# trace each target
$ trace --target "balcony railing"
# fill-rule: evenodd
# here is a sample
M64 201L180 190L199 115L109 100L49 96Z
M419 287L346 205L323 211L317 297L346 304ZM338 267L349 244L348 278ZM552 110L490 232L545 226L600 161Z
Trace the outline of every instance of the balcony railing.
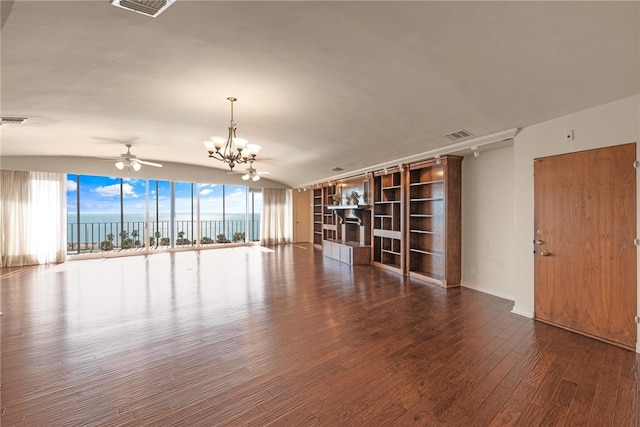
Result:
M89 253L94 252L144 249L146 240L144 221L130 221L126 222L84 222L67 224L67 250L68 254ZM249 220L248 235L246 236L245 220L228 220L200 221L200 245L205 246L235 242L258 241L260 233L260 220ZM165 249L169 247L175 247L196 246L197 242L196 235L195 222L184 220L175 221L175 241L172 246L170 221L158 221L149 223L149 249Z

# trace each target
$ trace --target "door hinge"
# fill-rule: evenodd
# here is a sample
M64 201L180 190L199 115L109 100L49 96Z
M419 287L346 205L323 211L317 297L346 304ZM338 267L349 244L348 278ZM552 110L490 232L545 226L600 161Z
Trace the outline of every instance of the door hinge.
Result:
M635 238L633 242L636 246L640 246L640 239L636 238L636 240Z
M634 319L636 324L640 325L640 315L636 315Z
M639 166L640 168L640 162L636 160L635 162L634 160L633 167L637 169Z

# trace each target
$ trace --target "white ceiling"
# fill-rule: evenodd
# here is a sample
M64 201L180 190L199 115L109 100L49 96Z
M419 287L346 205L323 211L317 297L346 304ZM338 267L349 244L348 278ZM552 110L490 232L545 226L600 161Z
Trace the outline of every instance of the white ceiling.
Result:
M106 1L2 1L1 115L29 117L23 126L2 125L1 156L113 156L125 151L123 144L131 141L134 153L146 160L223 168L221 163L207 158L202 141L213 135L225 135L229 114L228 95L239 98L234 107L239 136L263 147L255 168L271 172L271 179L295 187L334 176L331 167L341 166L346 172L440 148L452 143L441 135L463 128L479 136L536 123L638 93L640 69L639 2L232 2L179 0L156 19L111 6Z

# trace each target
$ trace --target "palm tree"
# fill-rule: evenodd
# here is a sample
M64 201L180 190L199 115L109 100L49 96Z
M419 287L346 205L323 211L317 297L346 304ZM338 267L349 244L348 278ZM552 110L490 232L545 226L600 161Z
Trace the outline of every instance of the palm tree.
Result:
M104 251L111 250L115 249L114 248L113 241L114 237L113 233L109 233L106 237L106 240L102 241L100 244L100 249Z
M137 229L133 229L135 230L132 230L131 234L134 240L134 244L136 248L138 248L140 244L140 241L138 240L139 232Z
M186 243L184 238L185 232L183 231L181 231L177 233L178 238L176 243L179 245L182 245Z

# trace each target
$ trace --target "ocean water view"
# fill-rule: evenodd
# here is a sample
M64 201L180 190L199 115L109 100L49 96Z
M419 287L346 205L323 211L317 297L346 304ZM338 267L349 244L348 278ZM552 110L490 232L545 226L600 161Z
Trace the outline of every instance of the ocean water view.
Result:
M181 182L87 175L68 174L67 179L67 231L68 251L72 253L139 248L147 246L158 247L193 246L198 240L205 245L219 243L253 241L260 240L260 213L262 209L262 192L245 186ZM144 212L149 212L148 220ZM195 215L199 210L201 217ZM176 213L171 218L171 211ZM121 218L121 208L124 212Z
M146 239L145 230L145 213L125 213L123 222L119 213L81 213L79 225L75 213L67 212L67 232L68 250L74 252L78 250L99 250L134 247L143 247ZM259 239L260 231L260 214L248 215L241 213L210 213L201 215L200 220L201 243L206 244L239 241L254 241ZM156 219L155 215L150 215L148 228L150 234L149 238L152 246L171 246L171 239L175 245L193 244L197 237L197 217L188 213L176 213L172 231L169 213L162 214Z

